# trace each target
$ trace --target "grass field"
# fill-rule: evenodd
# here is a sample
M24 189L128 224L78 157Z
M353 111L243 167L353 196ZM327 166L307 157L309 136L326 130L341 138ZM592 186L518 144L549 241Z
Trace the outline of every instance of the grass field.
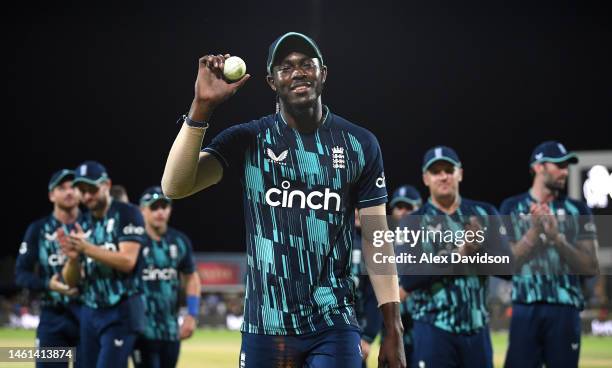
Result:
M198 330L193 338L183 343L178 367L185 368L198 367L233 368L237 366L240 343L240 333L221 330ZM582 341L580 367L589 368L595 368L612 367L612 337L603 338L588 336L584 336ZM34 331L0 329L0 346L34 346ZM493 333L492 337L495 356L495 367L502 367L508 336L504 333ZM32 363L27 364L13 363L0 363L1 367L13 368L20 367L33 367ZM376 367L377 345L372 351L369 361L369 367Z

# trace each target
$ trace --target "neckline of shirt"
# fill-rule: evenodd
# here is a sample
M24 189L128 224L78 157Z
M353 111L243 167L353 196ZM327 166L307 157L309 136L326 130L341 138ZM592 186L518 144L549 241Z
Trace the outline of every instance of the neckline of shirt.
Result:
M316 132L320 129L323 128L329 128L330 125L332 120L332 113L331 115L330 110L327 105L323 105L323 123L316 129L311 133L303 133L289 126L285 119L280 111L279 110L276 114L276 121L280 120L283 124L286 127L294 131L299 134L304 135L314 134Z
M431 197L428 198L427 203L433 208L437 211L445 215L451 216L457 214L461 215L462 213L461 208L464 204L462 196L458 196L459 203L458 207L456 209L453 213L447 213L442 210L436 206L433 202Z

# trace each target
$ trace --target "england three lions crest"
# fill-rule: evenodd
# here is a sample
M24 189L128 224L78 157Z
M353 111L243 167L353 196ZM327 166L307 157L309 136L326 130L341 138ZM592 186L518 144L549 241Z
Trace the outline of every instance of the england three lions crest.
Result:
M336 147L332 147L332 158L333 168L336 169L344 169L346 164L344 152L344 148L343 147L335 146Z

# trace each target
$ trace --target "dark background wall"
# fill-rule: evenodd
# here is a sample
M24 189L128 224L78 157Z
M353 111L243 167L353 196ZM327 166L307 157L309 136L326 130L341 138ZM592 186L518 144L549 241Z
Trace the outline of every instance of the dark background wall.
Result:
M243 57L253 77L237 95L215 111L206 141L228 126L273 112L274 96L264 82L267 48L275 38L288 30L308 33L318 41L330 72L323 100L336 113L367 127L379 138L385 161L387 185L390 189L404 183L416 184L426 194L420 178L421 155L432 145L445 144L457 149L465 165L464 196L499 204L503 198L525 190L530 182L527 163L532 147L546 139L560 139L572 150L611 149L612 21L604 5L590 2L396 2L374 1L366 5L323 0L295 2L163 2L116 6L100 2L96 5L48 3L5 12L6 51L8 88L5 145L18 143L4 158L5 171L13 179L7 196L10 209L1 256L15 255L28 223L50 211L46 190L49 174L62 167L72 168L85 159L97 159L106 165L115 183L125 185L133 202L147 186L159 183L167 153L178 130L175 120L191 105L198 58L207 53L230 53ZM196 251L243 251L242 199L237 175L228 173L221 184L191 198L176 202L173 224L191 235Z

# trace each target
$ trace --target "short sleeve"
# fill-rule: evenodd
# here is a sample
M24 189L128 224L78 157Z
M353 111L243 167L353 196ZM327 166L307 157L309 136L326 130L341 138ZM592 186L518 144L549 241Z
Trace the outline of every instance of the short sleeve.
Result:
M137 207L130 205L123 208L120 214L120 222L118 232L119 233L118 242L131 241L137 242L142 245L145 244L145 227L144 220L140 211Z
M202 150L211 154L220 162L224 169L231 167L240 167L246 150L251 142L258 122L253 122L245 123L232 126L224 130L214 137L211 143Z
M185 252L179 263L178 268L179 272L186 274L190 274L195 272L195 263L193 255L192 245L190 239L186 236L182 235L180 238L181 242L183 243L185 248Z
M357 182L357 208L365 208L375 206L387 202L387 195L382 154L377 139L370 133L367 142L363 145L364 151L365 166Z

